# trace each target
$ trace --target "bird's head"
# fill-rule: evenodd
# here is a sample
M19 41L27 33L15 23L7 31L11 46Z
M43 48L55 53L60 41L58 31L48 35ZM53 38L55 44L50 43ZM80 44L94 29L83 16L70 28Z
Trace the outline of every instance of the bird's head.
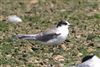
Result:
M66 26L69 27L70 23L67 21L62 20L60 21L59 21L56 27Z
M95 56L93 55L90 55L83 57L82 62L84 62L88 60L93 58Z

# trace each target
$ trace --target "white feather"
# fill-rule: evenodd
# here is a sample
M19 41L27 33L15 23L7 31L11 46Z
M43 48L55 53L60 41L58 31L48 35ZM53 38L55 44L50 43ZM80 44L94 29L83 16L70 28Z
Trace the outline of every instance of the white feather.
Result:
M17 23L22 22L22 19L15 15L10 15L9 17L8 15L7 21L13 23Z
M77 67L100 67L100 59L96 56L92 56L94 57L78 65Z

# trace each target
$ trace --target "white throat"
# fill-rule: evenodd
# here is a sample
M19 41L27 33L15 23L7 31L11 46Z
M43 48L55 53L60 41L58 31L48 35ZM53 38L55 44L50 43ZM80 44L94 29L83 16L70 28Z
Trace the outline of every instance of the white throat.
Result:
M61 34L60 37L66 39L68 35L69 32L68 27L69 26L63 25L59 27L55 30L58 30L55 32L59 34L60 33Z
M68 32L68 26L64 25L60 26L57 28L57 31L64 33L65 31L65 33Z

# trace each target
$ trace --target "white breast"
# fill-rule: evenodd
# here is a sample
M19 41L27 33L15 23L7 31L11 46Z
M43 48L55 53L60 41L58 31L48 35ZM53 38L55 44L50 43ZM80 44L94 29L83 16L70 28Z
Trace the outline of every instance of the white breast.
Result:
M48 41L48 43L53 44L59 44L63 43L66 39L68 35L69 32L68 27L64 26L62 27L60 27L56 29L56 33L60 34L58 37L52 40Z

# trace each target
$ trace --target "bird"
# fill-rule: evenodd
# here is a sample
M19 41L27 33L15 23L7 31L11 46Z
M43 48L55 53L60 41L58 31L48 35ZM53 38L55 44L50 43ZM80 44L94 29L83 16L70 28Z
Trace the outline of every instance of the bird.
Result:
M76 67L100 67L100 58L95 55L87 55L89 56L85 56L82 60L82 63L77 65Z
M68 38L69 31L68 27L69 29L70 23L68 21L64 20L60 20L56 26L56 27L50 30L43 32L42 32L35 34L18 34L15 36L19 39L25 39L30 40L39 41L44 44L53 45L61 44L62 43Z

